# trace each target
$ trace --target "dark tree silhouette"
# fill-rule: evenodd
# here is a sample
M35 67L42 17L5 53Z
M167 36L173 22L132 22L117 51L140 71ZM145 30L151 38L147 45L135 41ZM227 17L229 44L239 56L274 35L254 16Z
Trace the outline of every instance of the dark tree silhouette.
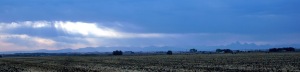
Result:
M277 48L271 48L270 47L269 52L277 52L278 51Z
M229 49L224 49L224 53L232 53L233 51Z
M222 50L220 49L216 49L217 54L218 53L222 52Z
M192 48L194 49L190 49L191 54L192 53L196 53L197 51L197 49L196 49Z
M291 51L294 52L295 50L296 49L292 47L283 48L287 51Z
M168 52L167 50L167 55L172 55L172 51L170 49Z
M122 55L124 53L120 50L115 50L117 51L113 51L113 55Z
M295 48L291 47L285 47L281 48L271 48L270 47L269 52L294 52L295 50Z
M0 55L0 58L2 58L2 55Z
M223 52L224 53L233 53L233 51L229 49L216 49L216 52L219 53Z

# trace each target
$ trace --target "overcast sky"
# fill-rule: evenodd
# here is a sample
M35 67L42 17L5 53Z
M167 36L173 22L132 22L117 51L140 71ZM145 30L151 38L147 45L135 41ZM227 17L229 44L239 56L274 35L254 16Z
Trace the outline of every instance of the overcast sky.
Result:
M214 46L227 45L238 42L245 43L253 43L257 45L283 45L300 44L300 0L0 0L0 51L19 51L45 49L54 50L68 48L72 48L74 49L86 47L136 47L159 46L189 47L198 46Z

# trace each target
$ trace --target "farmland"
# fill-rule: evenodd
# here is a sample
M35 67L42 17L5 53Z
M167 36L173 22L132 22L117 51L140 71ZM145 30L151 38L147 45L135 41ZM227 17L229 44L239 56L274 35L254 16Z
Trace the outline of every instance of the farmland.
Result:
M300 53L242 53L240 54L201 54L179 55L153 55L131 56L59 56L37 57L20 57L0 58L0 72L7 72L11 71L16 72L24 71L26 72L30 71L39 72L43 72L47 71L52 72L105 72L126 71L131 72L164 71L172 71L181 72L185 71L189 72L193 71L230 71L228 72L237 71L247 71L251 72L266 71L300 71Z

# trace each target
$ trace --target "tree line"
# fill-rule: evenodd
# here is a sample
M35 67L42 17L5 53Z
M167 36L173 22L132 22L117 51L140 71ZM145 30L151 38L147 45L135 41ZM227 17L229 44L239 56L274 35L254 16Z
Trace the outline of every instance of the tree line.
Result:
M294 52L295 50L295 48L291 47L285 47L281 48L271 48L270 47L269 52Z

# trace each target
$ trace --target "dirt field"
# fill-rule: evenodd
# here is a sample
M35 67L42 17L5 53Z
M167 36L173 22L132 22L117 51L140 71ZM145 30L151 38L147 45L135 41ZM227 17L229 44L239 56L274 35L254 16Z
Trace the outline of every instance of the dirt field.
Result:
M300 53L248 53L246 54L208 54L186 55L164 55L142 56L73 56L67 57L69 56L45 57L29 57L7 58L0 58L0 72L11 72L9 71L16 72L23 71L46 72L44 71L55 72L113 72L117 71L140 72L140 71L145 72L149 71L153 72L162 71L174 71L178 72L189 71L187 72L194 71L200 72L203 71L227 71L231 72L238 71L249 71L253 72L264 71L262 72L271 71L295 71L300 72Z

